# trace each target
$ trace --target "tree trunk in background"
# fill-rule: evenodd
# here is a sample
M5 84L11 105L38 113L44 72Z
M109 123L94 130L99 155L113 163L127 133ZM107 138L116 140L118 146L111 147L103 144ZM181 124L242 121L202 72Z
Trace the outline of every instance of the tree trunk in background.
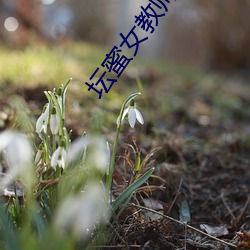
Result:
M234 0L222 0L218 1L214 1L213 12L211 14L211 18L208 24L208 28L209 50L211 51L208 63L211 67L222 70L227 71L234 69L240 69L247 68L250 64L250 18L250 2L247 0L236 1Z
M111 20L110 22L110 16L114 14L112 10L112 0L102 1L104 0L81 0L83 1L75 0L70 1L70 5L73 9L75 17L74 25L75 35L76 39L84 39L89 41L98 43L103 44L109 44L112 40L112 33L113 25Z
M168 42L165 49L165 57L173 60L177 62L197 64L224 71L230 71L236 69L242 69L247 68L250 64L250 14L250 0L244 0L239 1L231 0L211 0L207 1L199 0L179 0L174 9L169 11L169 15L166 21L166 29L165 38ZM174 6L174 1L170 3Z

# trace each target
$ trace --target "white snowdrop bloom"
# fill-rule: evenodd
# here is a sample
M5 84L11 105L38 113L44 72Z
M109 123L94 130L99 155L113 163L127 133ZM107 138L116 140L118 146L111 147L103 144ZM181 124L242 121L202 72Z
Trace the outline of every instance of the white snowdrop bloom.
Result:
M50 118L50 129L52 134L54 135L58 134L60 124L59 117L58 113L55 107L53 107L52 110Z
M68 196L63 202L57 211L54 223L56 229L62 232L67 233L72 233L76 238L81 240L85 240L90 237L95 227L101 223L105 223L108 219L108 215L109 211L107 202L104 198L105 196L105 192L101 184L97 182L93 182L87 186L81 194Z
M38 150L35 157L35 162L36 164L40 162L42 155L42 150Z
M72 142L69 148L68 153L68 161L70 164L74 162L76 160L80 158L83 159L84 152L86 151L87 145L89 143L87 137L85 136L78 138Z
M129 107L125 109L123 113L122 120L124 119L127 114L128 114L128 120L131 127L134 128L136 121L137 120L142 124L144 124L144 120L142 114L140 112L135 106L135 104L133 98L130 102L130 103Z
M91 165L92 162L96 168L100 171L104 173L108 170L110 162L110 151L107 145L107 143L104 139L99 137L94 137L92 143L93 146L88 159Z
M59 146L54 152L52 155L51 160L51 165L53 168L57 168L55 167L58 166L63 169L64 169L66 164L67 158L67 153L65 149L62 145L59 145Z
M30 142L26 136L20 133L15 132L7 130L0 134L0 150L7 164L7 172L5 176L6 178L1 181L1 188L5 186L10 182L17 178L17 177L21 177L27 186L31 184L33 176L32 167L32 156L33 158L32 147Z
M110 162L110 155L111 155L109 147L108 148L107 143L102 137L98 137L90 136L86 135L85 137L79 138L72 143L69 149L68 158L69 163L73 162L80 157L81 157L82 162L86 160L87 164L85 165L89 166L93 166L97 169L102 172L106 172L109 166ZM86 151L88 152L86 155Z
M36 132L39 133L43 131L45 134L47 131L47 127L49 116L49 105L48 103L45 109L41 115L38 119L36 125Z

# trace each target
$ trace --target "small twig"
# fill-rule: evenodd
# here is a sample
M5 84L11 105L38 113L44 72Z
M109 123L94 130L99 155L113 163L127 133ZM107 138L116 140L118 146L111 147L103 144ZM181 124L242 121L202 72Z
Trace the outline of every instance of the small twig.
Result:
M233 221L235 226L237 226L237 225L240 221L244 215L249 205L250 201L250 194L249 194L246 202L244 207L243 208L241 212L237 217L238 218L233 219L235 220Z
M126 247L127 247L127 243L124 239L123 237L124 237L124 234L122 238L122 236L121 236L115 227L110 223L109 224L112 228L117 237L120 239L125 246ZM117 224L117 225L120 229L121 225L118 223Z
M58 180L57 179L60 179L58 178L56 179L54 180L52 180L48 183L38 192L33 196L36 198L37 198L47 189L53 186L53 184L58 183ZM39 184L40 186L40 183Z
M184 222L185 230L185 235L184 248L186 250L187 248L187 222Z
M178 189L174 198L167 212L168 215L172 209L172 208L175 203L180 192L180 191L182 184L182 179L181 179L179 184Z
M118 248L123 248L128 247L127 245L119 245L111 246L101 245L97 245L95 246L91 246L88 248L92 249L107 248L115 248L113 249ZM129 247L134 248L140 248L143 246L139 245L128 245L130 246Z
M135 192L135 193L146 192L151 192L158 189L159 190L163 190L164 192L165 188L160 186L149 185L147 186L139 187Z
M236 219L236 218L233 213L229 206L228 206L224 196L224 192L222 190L220 197L221 195L221 199L224 205L233 219L234 222Z
M39 182L42 184L48 184L52 183L50 184L55 183L59 183L60 182L60 178L55 178L57 179L54 179L50 180L52 179L42 180Z
M237 248L237 246L233 244L220 239L210 235L200 230L189 225L185 222L182 222L172 218L172 217L165 215L152 209L139 205L133 204L128 204L131 206L138 207L136 208L144 209L153 213L157 214L177 223L187 227L188 228L200 233L212 239L220 242L229 246L233 248Z

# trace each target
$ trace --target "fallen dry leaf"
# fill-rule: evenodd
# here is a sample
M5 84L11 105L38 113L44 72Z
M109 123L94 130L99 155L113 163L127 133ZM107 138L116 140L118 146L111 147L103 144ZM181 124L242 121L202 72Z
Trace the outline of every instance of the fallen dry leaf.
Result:
M201 223L200 228L208 234L213 236L218 237L223 235L227 235L228 234L228 230L226 226L225 225L219 226L210 226L206 224L202 224Z
M250 250L250 232L242 231L244 232L237 232L237 235L242 239L240 240L244 240L242 242L238 243L238 247L245 248L249 248Z

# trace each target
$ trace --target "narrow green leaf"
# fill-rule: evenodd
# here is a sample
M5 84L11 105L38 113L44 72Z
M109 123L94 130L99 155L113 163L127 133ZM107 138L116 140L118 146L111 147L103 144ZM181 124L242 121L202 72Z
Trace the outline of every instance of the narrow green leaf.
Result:
M183 200L181 203L181 207L179 213L180 211L180 221L183 222L190 222L191 218L189 206L187 200Z
M137 157L136 161L137 159L136 164L136 168L135 169L137 173L140 171L142 164L141 166L141 162L140 151L137 155Z
M21 250L20 242L17 234L13 227L10 224L8 220L8 216L7 213L3 212L2 208L0 208L0 228L2 229L6 245L6 249L9 250Z
M41 214L37 211L34 211L33 218L34 222L36 226L37 232L38 230L38 234L40 237L44 236L45 230L45 223L43 219Z
M119 218L122 213L126 207L131 198L132 198L133 194L132 192L127 199L119 210L119 211L114 219L112 223L113 226Z
M112 207L114 211L121 205L123 201L127 199L132 193L144 183L145 183L154 171L154 168L149 169L144 175L139 178L132 184L121 193L116 200L112 203Z
M72 79L71 77L63 87L62 94L64 97L65 95L69 84L72 80Z

